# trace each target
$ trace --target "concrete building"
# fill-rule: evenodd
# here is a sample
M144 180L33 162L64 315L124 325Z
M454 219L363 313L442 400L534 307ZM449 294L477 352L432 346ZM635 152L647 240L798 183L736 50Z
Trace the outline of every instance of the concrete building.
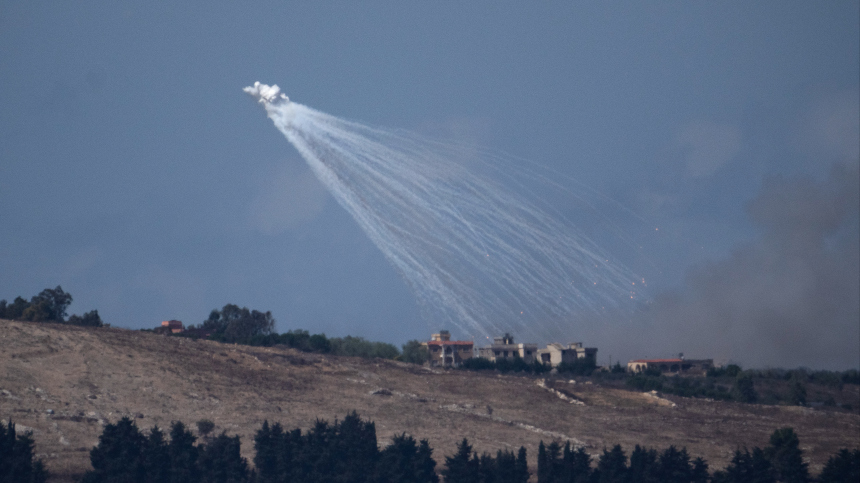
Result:
M646 359L634 360L627 363L628 371L636 373L645 371L649 369L656 369L662 373L691 374L705 374L710 368L714 367L713 359L696 360L680 358L656 359Z
M562 363L573 363L581 359L585 359L590 358L596 365L596 360L597 348L585 348L581 342L577 342L566 345L555 343L548 344L546 349L541 349L537 351L537 358L543 363L556 367Z
M517 357L521 358L525 363L531 363L536 360L537 348L537 344L521 343L515 343L513 336L507 333L503 336L494 338L494 342L491 346L478 349L478 356L494 362L504 359L508 359L512 360Z
M432 334L431 340L421 344L427 346L429 355L429 362L431 366L456 367L464 361L468 359L472 358L474 343L470 341L450 341L450 333L446 330L441 330L438 334Z

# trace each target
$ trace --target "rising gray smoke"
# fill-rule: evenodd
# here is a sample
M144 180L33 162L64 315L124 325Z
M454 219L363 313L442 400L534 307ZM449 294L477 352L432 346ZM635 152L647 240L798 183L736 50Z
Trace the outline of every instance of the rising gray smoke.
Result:
M728 259L698 267L689 271L683 291L657 296L649 313L651 337L641 334L640 339L667 353L676 350L740 362L750 367L775 366L843 369L860 366L860 217L860 175L856 166L834 165L827 180L819 182L807 177L776 177L765 180L758 196L747 205L748 214L759 229L757 240L736 248Z

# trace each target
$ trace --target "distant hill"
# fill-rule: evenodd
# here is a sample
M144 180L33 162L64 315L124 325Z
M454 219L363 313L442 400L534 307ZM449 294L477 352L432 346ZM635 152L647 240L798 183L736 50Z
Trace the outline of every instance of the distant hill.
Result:
M859 448L860 418L857 414L795 407L749 405L645 394L562 379L430 369L400 362L316 355L283 348L253 347L192 340L114 328L89 328L40 323L0 321L0 416L34 432L36 451L61 482L89 469L89 450L96 444L104 424L129 415L145 431L155 424L164 429L177 419L194 428L194 422L207 418L215 423L215 432L241 435L244 455L253 456L253 434L265 420L278 421L288 428L309 428L317 418L335 420L355 409L364 419L375 420L380 444L386 444L392 435L403 432L428 440L440 465L464 436L479 452L526 446L533 470L539 440L569 439L594 455L617 442L629 453L636 444L663 449L672 444L686 447L692 456L703 456L713 468L725 467L737 447L765 446L774 429L789 426L796 430L814 475L840 447ZM857 385L844 386L860 400Z

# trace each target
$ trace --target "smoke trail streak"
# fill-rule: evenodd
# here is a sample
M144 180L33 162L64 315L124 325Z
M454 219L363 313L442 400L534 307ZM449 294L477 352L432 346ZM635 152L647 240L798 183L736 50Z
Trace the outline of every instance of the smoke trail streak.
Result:
M548 176L522 167L514 158L431 140L406 132L375 128L341 119L290 101L276 88L258 84L245 90L259 98L273 122L305 159L314 173L389 260L411 288L426 315L437 327L452 323L471 336L489 336L506 331L545 338L567 334L572 318L584 313L627 304L638 296L634 290L640 279L623 266L611 260L598 245L572 224L570 218L541 198L532 187L559 190L559 184ZM582 196L575 196L584 211L595 211Z

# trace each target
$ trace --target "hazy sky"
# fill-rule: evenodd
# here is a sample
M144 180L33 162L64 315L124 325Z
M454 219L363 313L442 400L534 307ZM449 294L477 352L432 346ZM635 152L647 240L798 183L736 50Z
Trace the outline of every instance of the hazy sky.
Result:
M860 279L858 209L860 129L860 2L185 2L181 3L0 1L0 298L28 297L58 284L73 295L72 314L97 309L106 323L129 328L152 327L169 318L200 324L212 309L231 303L274 312L279 331L300 328L333 336L354 335L396 343L425 338L440 327L421 317L411 292L375 246L313 176L300 157L242 88L256 81L278 84L293 100L336 116L494 148L557 170L617 200L645 220L626 227L643 248L633 268L649 280L653 302L642 312L616 320L573 318L569 337L599 348L600 361L682 353L755 366L805 366L843 369L860 365Z

